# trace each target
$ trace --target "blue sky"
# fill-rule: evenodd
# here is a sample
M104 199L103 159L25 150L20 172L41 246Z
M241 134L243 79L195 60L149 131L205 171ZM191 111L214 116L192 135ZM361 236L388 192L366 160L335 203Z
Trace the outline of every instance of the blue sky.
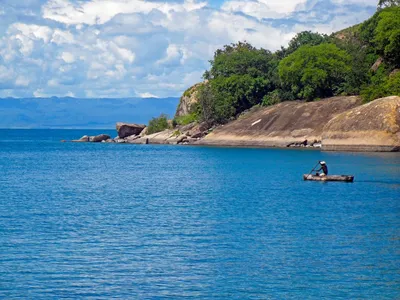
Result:
M0 0L0 97L37 97L58 96L91 97L180 96L185 89L201 80L201 76L208 67L214 51L225 44L246 40L255 46L274 51L287 43L299 31L310 30L328 34L363 21L375 12L377 0L224 0L176 0L172 1L120 0Z

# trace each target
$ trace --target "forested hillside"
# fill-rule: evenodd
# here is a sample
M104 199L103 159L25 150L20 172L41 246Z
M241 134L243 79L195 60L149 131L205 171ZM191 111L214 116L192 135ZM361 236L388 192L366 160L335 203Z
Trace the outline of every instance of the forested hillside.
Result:
M269 106L284 101L299 99L314 101L328 97L340 95L361 95L364 102L391 95L400 95L400 13L400 0L380 0L375 15L365 22L329 36L307 31L297 34L288 45L275 52L264 49L258 49L246 42L227 45L216 51L213 58L210 62L211 66L204 74L205 83L198 86L197 105L191 105L191 110L187 116L180 116L175 119L176 123L183 124L195 120L212 124L223 124L255 105Z

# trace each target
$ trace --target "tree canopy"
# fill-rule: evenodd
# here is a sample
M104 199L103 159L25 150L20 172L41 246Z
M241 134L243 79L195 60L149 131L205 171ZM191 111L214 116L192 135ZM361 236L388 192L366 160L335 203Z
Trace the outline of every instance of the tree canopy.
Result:
M361 94L366 101L393 94L399 94L399 72L393 75L393 70L400 67L400 13L399 0L387 0L378 2L379 9L373 17L363 23L328 36L308 31L300 32L291 40L286 48L282 47L274 53L264 49L258 49L246 42L227 45L216 51L210 63L211 67L203 76L206 81L199 89L199 102L188 117L179 121L184 123L196 119L210 123L224 123L255 105L272 105L282 101L297 99L312 100L337 95L350 95ZM380 56L380 66L372 70L371 67ZM163 119L163 127L167 126Z
M297 97L311 100L317 97L325 97L334 95L343 88L344 79L346 74L350 71L349 65L350 57L344 50L340 50L336 45L327 43L316 46L312 46L306 45L301 47L295 52L282 60L279 65L279 75L283 86L291 90Z
M377 19L377 23L376 27L374 31L374 37L373 41L375 44L377 53L384 57L388 61L392 63L396 67L400 67L400 7L391 7L380 12Z
M199 96L200 100L199 112L198 115L209 121L212 114L215 122L224 123L239 113L261 102L263 98L268 92L272 91L279 85L279 81L277 73L278 59L271 52L264 49L257 49L246 42L240 42L236 44L227 45L215 52L214 59L210 61L211 65L210 71L205 71L204 78L209 81L206 88L205 86Z

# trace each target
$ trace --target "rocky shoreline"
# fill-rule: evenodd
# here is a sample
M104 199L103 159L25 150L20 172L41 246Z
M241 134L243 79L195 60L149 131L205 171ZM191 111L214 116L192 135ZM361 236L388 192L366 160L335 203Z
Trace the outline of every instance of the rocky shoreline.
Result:
M363 105L358 97L336 97L315 102L290 101L267 107L256 107L227 124L209 128L206 123L192 123L185 126L179 126L156 133L147 134L147 127L142 124L116 123L116 129L119 135L114 138L104 134L96 136L85 136L72 142L93 142L139 144L203 145L210 146L259 147L300 148L320 149L324 151L355 151L388 152L400 151L400 97L395 96L379 99Z

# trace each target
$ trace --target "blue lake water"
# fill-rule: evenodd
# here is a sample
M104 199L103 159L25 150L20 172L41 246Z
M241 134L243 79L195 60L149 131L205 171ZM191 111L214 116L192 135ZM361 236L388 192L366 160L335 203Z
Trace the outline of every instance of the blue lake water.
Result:
M33 299L84 298L107 299L111 298L156 299L162 298L239 299L310 299L332 298L355 299L400 299L400 154L334 153L302 150L248 149L141 145L60 143L61 139L78 138L85 134L108 133L114 137L115 131L43 130L0 130L0 298L29 298ZM331 174L355 174L355 183L336 183L304 182L301 174L309 172L318 160L326 160Z

